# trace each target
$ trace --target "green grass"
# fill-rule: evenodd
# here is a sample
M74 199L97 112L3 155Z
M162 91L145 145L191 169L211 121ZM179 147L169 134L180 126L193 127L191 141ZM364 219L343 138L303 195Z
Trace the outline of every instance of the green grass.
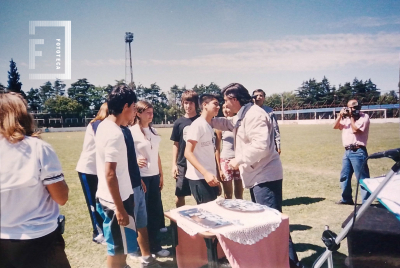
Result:
M325 225L329 225L331 229L337 233L341 232L341 224L352 211L352 206L340 206L333 204L340 199L339 175L341 167L341 159L344 151L341 142L341 135L340 131L332 129L330 125L281 125L282 152L281 157L284 170L284 178L283 191L284 203L283 212L290 216L291 234L299 256L307 267L311 267L312 263L325 249L320 238ZM84 132L67 132L63 133L42 133L42 138L52 144L62 164L65 176L70 189L69 201L61 210L67 219L64 237L66 242L66 251L72 267L105 267L106 253L105 247L91 242L91 225L80 183L75 168L82 148ZM160 152L164 173L165 186L162 194L164 210L175 208L174 197L175 182L170 175L172 144L169 140L171 129L157 129L162 137ZM399 126L395 124L371 124L368 146L369 153L400 147ZM369 160L370 176L377 176L387 173L393 162L388 159ZM338 252L334 256L335 267L345 268L343 262L348 253L345 239ZM168 234L163 236L163 243L166 248L172 246ZM133 267L139 267L138 263L129 259L127 263ZM193 197L187 197L187 204L195 204ZM245 190L244 198L250 200L249 191ZM160 259L168 263L171 258ZM166 221L167 227L170 222Z

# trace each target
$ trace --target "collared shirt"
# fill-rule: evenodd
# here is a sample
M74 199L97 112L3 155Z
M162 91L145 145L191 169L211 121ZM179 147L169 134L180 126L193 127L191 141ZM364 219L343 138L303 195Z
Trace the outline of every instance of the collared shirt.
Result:
M359 130L357 133L354 133L352 128L351 125L351 119L349 118L343 118L340 122L339 129L342 130L342 143L344 147L351 145L367 146L367 142L368 138L370 121L369 118L368 114L362 113L360 113L360 117L355 123L355 124Z

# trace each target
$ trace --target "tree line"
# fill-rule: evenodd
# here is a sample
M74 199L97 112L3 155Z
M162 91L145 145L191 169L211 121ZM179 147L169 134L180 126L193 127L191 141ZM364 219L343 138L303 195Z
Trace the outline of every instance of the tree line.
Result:
M23 92L18 71L15 63L11 58L8 76L8 84L7 88L0 84L0 91L11 91L20 93L26 98L29 108L34 113L47 113L63 115L73 115L79 117L93 117L97 112L111 90L113 86L125 83L125 80L116 80L114 85L95 86L85 78L78 79L68 89L62 80L56 79L52 84L49 80L37 88L32 88L27 92ZM277 110L285 109L291 110L322 107L345 106L348 100L355 98L359 100L364 104L389 104L398 103L399 97L395 90L382 94L375 84L370 79L362 81L354 78L352 82L347 82L338 86L332 86L327 78L323 77L320 82L313 78L303 82L297 90L278 94L274 94L266 96L265 104ZM181 105L181 95L188 88L174 85L165 93L157 84L153 82L150 86L138 85L132 85L135 89L138 99L150 101L154 107L154 122L158 123L168 121L172 122L184 114ZM216 84L212 82L207 85L203 84L195 85L192 89L200 95L205 93L220 94L221 88ZM268 92L267 87L263 90Z

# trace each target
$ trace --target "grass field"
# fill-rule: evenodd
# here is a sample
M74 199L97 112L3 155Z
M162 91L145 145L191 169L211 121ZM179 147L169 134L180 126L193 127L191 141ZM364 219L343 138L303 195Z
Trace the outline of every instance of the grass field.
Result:
M334 202L340 200L339 176L343 151L340 131L332 129L330 125L281 125L282 151L281 157L284 170L283 199L283 212L289 215L290 219L291 234L297 250L299 257L307 267L311 267L312 263L325 249L320 238L325 225L329 225L331 229L337 233L341 232L341 224L352 211L353 207L335 205ZM60 210L66 217L66 230L64 236L66 243L66 251L72 267L76 268L105 267L106 251L104 246L94 244L91 240L91 225L80 183L75 168L82 148L84 132L66 132L62 133L42 133L42 138L52 144L59 156L70 191L69 202ZM387 124L371 124L368 146L369 153L400 147L399 124L387 123ZM170 175L171 165L171 150L172 144L169 140L171 129L157 129L162 137L160 152L164 173L165 186L162 195L165 211L174 208L174 196L175 182ZM387 173L393 162L389 159L369 160L370 176L377 176ZM344 267L344 259L347 255L347 245L345 239L338 252L334 256L335 267ZM168 233L162 237L165 248L172 246ZM139 267L138 263L128 259L128 264L132 267ZM186 204L195 204L193 197L188 197ZM249 191L245 190L244 198L250 200ZM169 263L171 259L165 258L159 260ZM166 221L167 227L170 222Z

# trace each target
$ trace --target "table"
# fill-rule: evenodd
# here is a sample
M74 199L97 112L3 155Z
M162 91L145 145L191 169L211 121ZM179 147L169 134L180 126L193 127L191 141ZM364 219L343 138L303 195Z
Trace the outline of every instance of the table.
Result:
M228 260L232 267L237 268L241 267L264 268L289 268L289 263L288 243L289 239L289 219L287 215L282 214L282 221L278 228L263 239L252 245L243 245L235 242L217 233L210 231L199 233L195 236L191 236L177 226L177 218L170 211L166 211L164 215L171 220L172 240L172 252L173 260L178 267L189 268L198 268L208 263L208 267L213 268L218 267L218 258L225 256ZM244 216L241 212L237 212L240 218Z
M355 224L351 232L348 233L347 240L349 256L349 267L356 267L373 268L377 267L382 268L389 268L400 267L400 256L399 252L400 244L400 224L395 215L384 208L381 208L370 206ZM347 219L343 222L342 227L346 226L349 221L354 217L352 212Z

